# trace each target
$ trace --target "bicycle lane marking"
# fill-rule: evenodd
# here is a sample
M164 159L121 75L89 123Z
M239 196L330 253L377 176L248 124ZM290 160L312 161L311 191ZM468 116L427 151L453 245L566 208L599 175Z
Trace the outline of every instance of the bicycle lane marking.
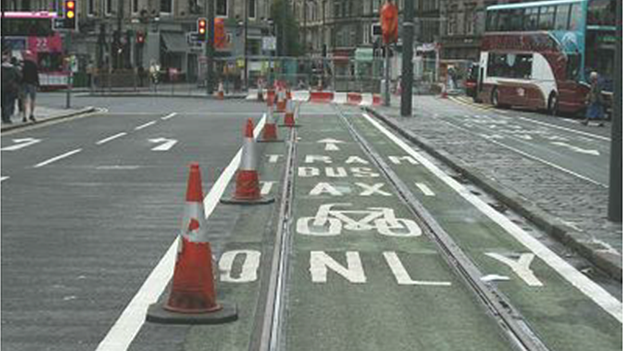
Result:
M373 343L384 349L409 350L420 344L423 349L435 349L442 340L451 349L510 349L494 323L450 269L436 250L436 246L425 237L408 209L394 193L390 185L356 143L337 115L322 114L313 115L301 114L299 119L297 165L293 220L293 243L284 320L284 349L338 349L345 345L355 349L367 349ZM325 145L317 142L328 138L345 141L338 151L325 151ZM437 313L427 313L434 305Z
M367 139L376 141L375 147L384 154L412 156L418 162L418 166L405 163L390 165L410 187L413 192L458 243L467 248L472 259L481 267L484 274L495 273L513 277L510 281L498 285L503 292L510 295L511 300L520 299L521 312L543 324L543 329L553 337L559 333L559 337L570 338L564 342L572 349L580 349L591 344L586 334L578 333L578 323L592 331L592 336L598 340L604 329L613 331L614 336L621 335L621 302L558 256L508 218L498 212L445 173L367 114L363 114L364 118L357 119L356 128L367 135ZM423 182L436 189L436 197L425 197L418 189L414 181ZM558 324L548 320L545 316L572 319L581 318L582 322L571 324ZM610 338L604 341L606 350L615 345L621 349L621 339ZM604 319L583 317L588 309L598 316L603 315ZM540 259L533 259L525 255L528 249L529 254ZM386 143L382 135L386 136L393 143ZM544 286L535 283L536 279L542 281ZM615 317L610 320L605 313ZM568 308L561 307L570 304Z

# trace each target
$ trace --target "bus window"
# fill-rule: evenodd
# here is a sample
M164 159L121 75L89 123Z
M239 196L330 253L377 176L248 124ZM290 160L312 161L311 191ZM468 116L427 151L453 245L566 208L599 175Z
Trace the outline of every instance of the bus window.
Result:
M523 54L521 55L517 55L515 65L513 68L513 72L515 73L515 78L526 79L530 79L532 74L532 54Z
M538 7L534 7L532 8L526 8L525 10L524 17L525 15L524 24L524 29L528 31L537 30L538 28L538 21L539 9Z
M523 9L513 9L515 10L510 10L509 26L510 26L509 30L514 31L522 31L523 29Z
M566 78L569 80L577 80L580 68L581 58L580 54L576 53L570 53L567 55Z
M545 6L540 9L539 22L539 29L544 30L550 30L554 27L555 13L555 6Z
M510 27L509 25L510 21L510 11L508 10L502 10L498 11L498 16L497 31L508 31Z
M558 5L555 20L555 24L554 29L557 30L568 30L569 14L570 5Z
M570 15L569 30L571 31L578 30L579 28L580 22L582 18L582 10L580 4L572 4L571 6Z
M489 31L496 31L497 29L497 22L498 12L496 11L489 11L487 14L486 30Z

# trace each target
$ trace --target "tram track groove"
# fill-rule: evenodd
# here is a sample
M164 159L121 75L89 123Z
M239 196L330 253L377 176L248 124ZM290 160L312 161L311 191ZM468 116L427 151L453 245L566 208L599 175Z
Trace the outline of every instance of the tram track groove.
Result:
M489 316L493 318L503 334L514 348L524 351L549 351L547 347L535 333L522 315L511 303L508 298L493 285L480 280L483 275L478 268L413 194L408 187L390 167L364 137L360 134L338 106L333 105L338 117L347 128L352 137L359 145L362 150L376 165L394 189L398 196L407 206L423 229L423 233L436 244L444 260L472 292L487 311Z

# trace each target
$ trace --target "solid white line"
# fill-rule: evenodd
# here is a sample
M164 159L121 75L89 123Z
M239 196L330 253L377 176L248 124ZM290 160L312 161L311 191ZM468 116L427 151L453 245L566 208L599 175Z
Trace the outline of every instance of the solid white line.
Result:
M523 151L507 145L501 142L499 142L491 138L488 138L480 134L476 134L479 136L486 139L491 142L500 146L508 149L524 156L535 160L557 169L561 171L569 174L597 185L604 187L608 187L608 185L604 184L563 167L538 157ZM447 122L450 126L467 132L472 133L471 131L465 128L452 124L454 123Z
M161 117L162 120L166 120L171 118L177 115L177 114L178 113L175 112L171 113L165 116Z
M156 121L152 121L147 123L146 123L142 125L135 127L134 130L140 130L156 123L158 122Z
M577 130L570 128L560 126L544 122L534 120L530 118L522 117L514 117L522 120L554 128L586 136L606 141L611 141L611 139L610 138Z
M68 157L81 151L83 150L81 149L76 149L66 153L47 160L37 164L32 167L37 168L38 168L49 164L64 158Z
M426 158L411 148L404 142L367 114L363 114L366 119L407 153L415 158L425 167L478 209L504 229L514 238L561 275L565 279L617 320L622 324L622 303L593 281L584 275L544 245L506 217L494 209L468 190L462 185L446 174Z
M418 188L422 191L425 196L435 196L435 194L426 184L422 183L415 183Z
M177 237L144 283L104 338L97 347L96 351L123 351L127 349L140 330L144 322L148 306L158 300L172 276L178 245ZM204 199L205 217L209 217L215 208L239 165L242 152L242 147L218 179ZM262 118L254 130L254 136L258 137L266 119Z
M125 135L127 134L126 132L122 132L117 134L116 134L106 138L98 141L99 142L96 142L97 145L101 145L107 142L115 139Z
M1 182L10 178L9 176L4 176L0 177L0 182Z

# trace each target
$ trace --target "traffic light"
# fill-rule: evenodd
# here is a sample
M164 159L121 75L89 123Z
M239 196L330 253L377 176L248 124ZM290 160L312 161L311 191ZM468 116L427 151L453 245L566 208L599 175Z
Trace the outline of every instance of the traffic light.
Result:
M65 0L63 10L64 8L64 19L63 28L68 29L75 30L76 28L77 5L77 2L74 0Z
M197 22L197 26L198 38L197 36L198 41L202 42L207 41L207 22L206 18L198 18Z
M136 43L140 45L144 44L145 42L145 33L141 31L137 31L136 34Z

